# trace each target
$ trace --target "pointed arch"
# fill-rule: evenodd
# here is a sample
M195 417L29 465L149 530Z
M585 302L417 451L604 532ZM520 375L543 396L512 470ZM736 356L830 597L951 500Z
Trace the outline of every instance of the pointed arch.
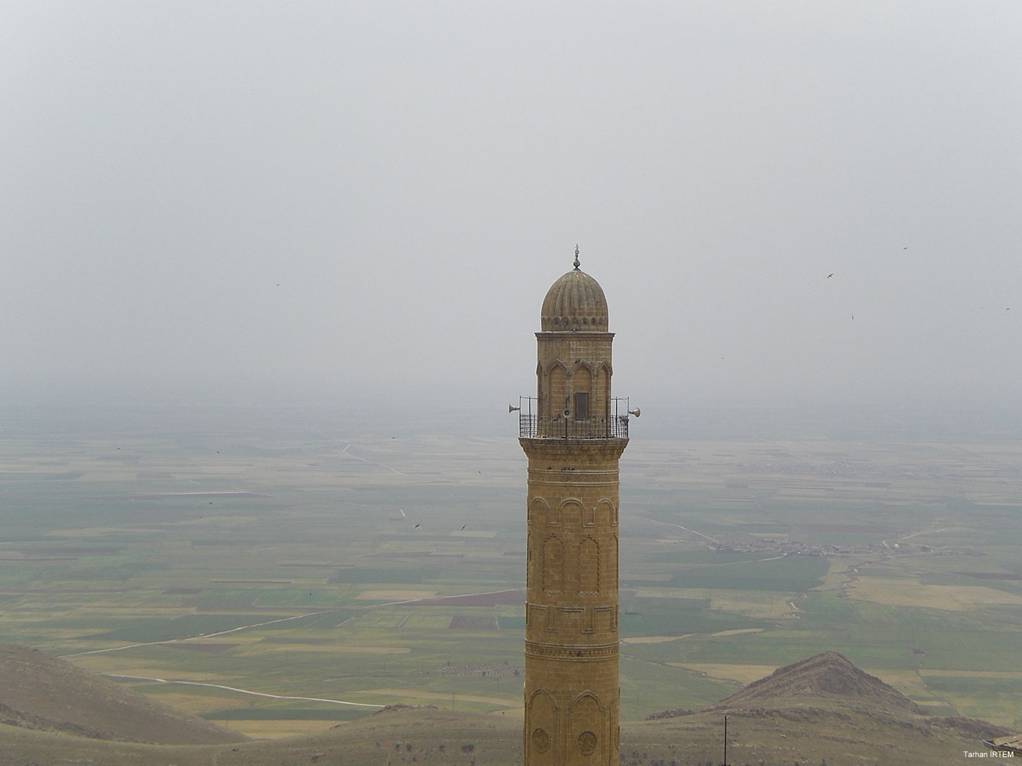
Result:
M578 590L580 595L587 596L595 596L600 594L600 546L597 540L590 536L586 536L580 543L579 552L579 583Z
M547 701L550 710L556 711L558 708L555 698L551 692L545 689L538 689L531 694L529 700L530 710L535 710L534 706L538 698L543 698Z
M580 708L583 704L587 704L592 703L599 711L605 711L606 707L600 702L599 697L595 692L590 689L586 689L575 696L571 704L571 710L575 711Z
M548 380L547 387L549 394L546 404L546 416L551 418L562 416L562 412L566 405L568 393L568 368L560 359L552 363L546 376Z
M582 499L573 497L562 500L559 507L562 522L566 529L576 529L582 527L583 509Z
M578 386L580 376L585 383L589 383L595 375L596 369L590 362L583 360L576 361L571 371L572 377L576 385L576 390L580 390Z
M542 561L542 587L545 595L560 595L564 590L565 566L565 547L560 538L554 535L550 535L543 540Z
M611 407L611 370L608 364L601 364L595 376L594 387L594 409L598 410L601 416L608 422L612 416Z
M617 589L619 580L619 571L618 567L619 557L619 544L617 534L611 537L608 554L607 581L609 589Z
M551 523L550 505L544 498L538 496L532 498L529 504L528 513L528 521L530 525L538 527L546 526Z
M531 587L535 581L534 560L534 540L533 533L530 531L527 536L527 587ZM528 621L528 614L527 616L527 623Z
M527 762L539 766L552 766L557 763L560 754L558 745L559 731L559 708L553 695L545 689L538 689L526 701L526 720L525 743L528 755Z
M601 764L606 762L610 747L609 726L609 717L607 707L602 704L596 694L588 690L576 696L570 707L568 715L568 748L578 755L571 762ZM575 760L581 755L584 760Z

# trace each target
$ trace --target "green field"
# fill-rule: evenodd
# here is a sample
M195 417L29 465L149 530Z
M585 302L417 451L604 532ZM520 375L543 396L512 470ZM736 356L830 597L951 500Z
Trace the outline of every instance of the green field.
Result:
M0 442L0 641L28 644L132 684L147 694L250 734L274 736L323 729L396 702L521 715L523 609L513 596L493 604L421 603L438 596L522 589L525 564L525 461L514 439L346 434L280 438L252 431L167 437L86 435L62 438L23 435ZM633 720L665 708L697 708L716 701L759 673L834 648L922 704L1022 728L1022 473L1022 448L1012 444L922 444L678 442L635 440L622 461L621 617L623 714ZM246 693L305 698L285 701Z

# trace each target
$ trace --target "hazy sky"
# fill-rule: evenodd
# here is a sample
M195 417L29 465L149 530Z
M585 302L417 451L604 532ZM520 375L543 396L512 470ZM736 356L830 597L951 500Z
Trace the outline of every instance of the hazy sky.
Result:
M577 239L584 268L600 280L609 299L617 389L651 412L758 401L791 408L810 401L841 409L960 406L1022 409L1022 2L986 1L557 3L407 2L61 2L0 0L0 392L5 401L332 401L448 399L496 409L533 387L539 306L549 284L569 267Z

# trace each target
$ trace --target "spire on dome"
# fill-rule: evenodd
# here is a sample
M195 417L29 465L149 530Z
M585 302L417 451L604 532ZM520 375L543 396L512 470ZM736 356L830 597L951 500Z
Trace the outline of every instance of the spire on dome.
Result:
M574 254L575 254L574 267L575 271L580 269L580 262L579 258L580 250L578 243L576 243Z

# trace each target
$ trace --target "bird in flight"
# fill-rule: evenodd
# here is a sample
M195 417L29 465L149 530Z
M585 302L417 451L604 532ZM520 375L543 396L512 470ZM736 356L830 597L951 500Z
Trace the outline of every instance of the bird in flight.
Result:
M421 527L421 523L416 523L414 526L415 529L417 529Z
M830 279L836 274L833 272L829 273L828 273L827 277L825 278Z
M462 531L465 530L467 526L467 524L465 524L460 527L461 532Z
M398 510L401 514L402 518L406 518L407 517L404 509L402 508Z

